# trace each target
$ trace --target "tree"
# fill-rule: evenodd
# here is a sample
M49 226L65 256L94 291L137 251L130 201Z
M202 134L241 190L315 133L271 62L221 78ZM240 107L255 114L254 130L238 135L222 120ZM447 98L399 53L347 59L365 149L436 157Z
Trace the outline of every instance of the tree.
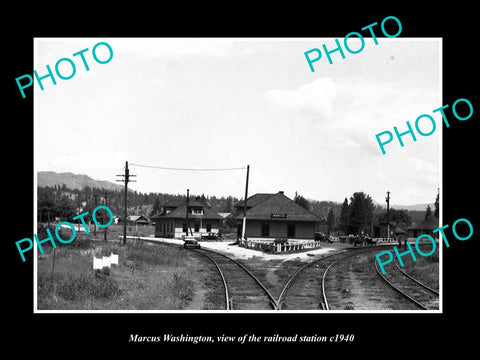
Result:
M158 196L154 198L156 199L155 200L152 209L151 214L150 212L150 217L160 212L160 206L161 208L160 202L160 198Z
M56 214L57 210L55 206L55 201L53 193L49 188L38 188L37 210L38 222L48 222L53 221Z
M228 196L225 201L225 205L224 209L225 211L223 212L233 212L233 200L232 196Z
M308 200L306 199L301 195L299 195L296 191L295 193L294 202L301 206L307 210L310 211L310 206Z
M334 216L332 208L330 208L330 209L327 216L327 233L329 236L332 229L333 229L334 223Z
M432 214L431 208L428 204L426 209L425 216L425 220L427 220L431 218Z
M346 236L348 229L349 209L348 199L346 197L343 203L340 214L340 224L343 231Z
M412 219L411 217L406 210L398 210L392 207L389 211L389 219L391 224L395 224L400 226L401 227L407 227L412 224ZM378 216L378 222L381 224L387 224L387 213L386 211L384 212Z
M67 196L64 196L57 202L56 207L58 214L62 220L67 220L74 216L75 216L75 206L73 201Z
M439 216L439 193L437 193L437 196L435 202L434 206L435 204L434 216L438 218Z
M355 192L350 199L349 212L349 221L350 225L349 229L354 233L359 233L363 230L368 227L372 224L374 206L372 198L369 195L362 192Z

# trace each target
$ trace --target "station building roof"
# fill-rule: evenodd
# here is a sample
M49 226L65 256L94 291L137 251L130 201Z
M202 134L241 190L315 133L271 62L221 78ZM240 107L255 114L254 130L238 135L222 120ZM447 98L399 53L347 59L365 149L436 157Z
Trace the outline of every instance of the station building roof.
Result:
M292 200L283 194L283 190L275 194L256 194L247 199L247 207L250 207L250 200L253 199L252 203L256 204L247 210L247 219L262 220L289 221L319 222L321 219ZM244 214L239 214L236 219L241 219Z

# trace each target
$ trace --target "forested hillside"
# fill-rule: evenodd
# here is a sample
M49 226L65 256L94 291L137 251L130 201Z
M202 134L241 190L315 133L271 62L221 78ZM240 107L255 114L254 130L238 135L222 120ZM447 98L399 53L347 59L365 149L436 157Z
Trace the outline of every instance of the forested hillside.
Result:
M99 205L107 205L112 211L115 216L123 217L124 211L124 194L123 187L107 181L95 180L85 175L77 175L70 173L38 172L38 192L37 200L38 220L42 222L58 220L68 220L76 215L86 211L90 212ZM375 203L369 195L362 192L355 192L342 203L306 199L297 192L293 200L326 222L332 231L349 232L356 232L363 228L369 228L372 224L381 225L386 223L386 209ZM171 201L185 201L185 194L145 193L130 190L127 195L128 215L143 215L149 218L160 210L161 206ZM203 194L190 194L192 198L196 197L205 202L216 212L234 212L234 206L240 199L230 196L225 197L207 196ZM406 227L424 218L427 207L423 211L390 208L390 221L400 225ZM435 216L438 216L438 203L435 203Z

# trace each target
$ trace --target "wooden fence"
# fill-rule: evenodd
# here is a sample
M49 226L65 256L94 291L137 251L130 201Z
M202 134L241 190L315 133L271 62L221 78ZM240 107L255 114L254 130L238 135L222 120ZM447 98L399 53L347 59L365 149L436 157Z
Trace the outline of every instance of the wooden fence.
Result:
M321 245L319 241L299 241L283 243L284 244L278 243L270 242L263 240L245 240L239 239L239 245L246 248L258 250L271 253L283 253L298 252L321 248Z

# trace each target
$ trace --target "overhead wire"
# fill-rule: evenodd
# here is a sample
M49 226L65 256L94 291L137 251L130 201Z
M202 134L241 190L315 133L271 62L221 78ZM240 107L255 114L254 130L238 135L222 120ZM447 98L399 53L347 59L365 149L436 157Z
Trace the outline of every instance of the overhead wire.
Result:
M163 170L182 171L228 171L239 170L243 170L247 169L246 167L224 168L181 168L165 167L161 166L145 165L133 163L130 163L131 166L134 166L147 168L151 168Z

